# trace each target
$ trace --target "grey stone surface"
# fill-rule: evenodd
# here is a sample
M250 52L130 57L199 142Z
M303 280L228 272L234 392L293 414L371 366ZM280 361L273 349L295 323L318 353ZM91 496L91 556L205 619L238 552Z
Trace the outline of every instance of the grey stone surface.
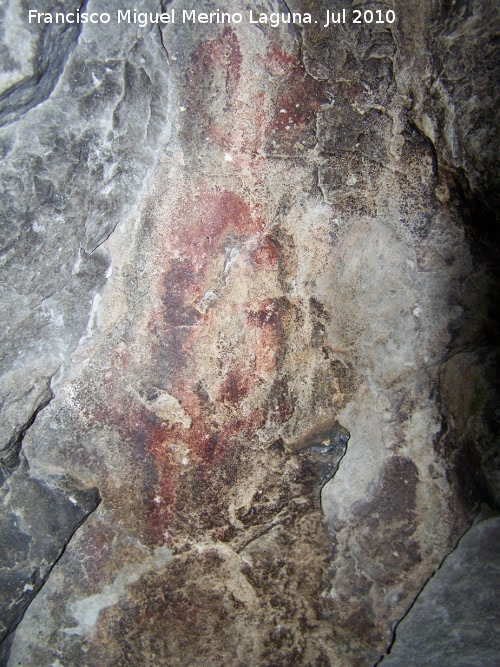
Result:
M62 12L73 12L78 9L84 9L86 3L72 2L53 3L42 0L35 1L28 6L14 0L8 0L0 5L0 37L2 45L0 51L0 126L17 121L32 108L44 101L50 96L63 72L66 63L78 40L81 25L77 23L40 23L26 19L29 10Z
M478 522L463 537L454 551L448 556L420 594L408 614L397 627L396 638L389 655L380 662L381 667L408 667L422 665L433 667L497 667L500 659L500 611L498 601L500 586L500 517L495 517Z
M10 0L0 5L0 157L0 317L2 324L0 335L0 462L2 483L25 458L21 451L24 434L53 396L53 377L64 372L80 339L88 334L93 312L110 268L109 253L98 248L120 222L132 213L156 164L162 140L170 133L167 115L170 94L168 64L157 30L142 31L136 26L99 25L27 23L28 10L49 11L115 11L120 2L52 3L43 0L29 4ZM68 489L55 488L32 477L29 464L10 478L3 497L4 524L3 549L12 544L2 558L3 585L2 592L2 635L18 622L30 599L36 594L75 529L92 508L71 504ZM25 509L34 504L21 529L14 506L14 489L20 491L26 485ZM20 529L18 551L14 540L16 525ZM44 496L36 505L42 488Z
M4 372L30 365L43 357L47 365L60 365L85 333L95 295L104 282L110 259L98 247L125 215L129 215L140 196L158 154L159 137L169 130L166 115L169 86L165 52L160 48L157 31L139 35L135 26L119 30L100 25L83 32L50 99L0 131L2 151L2 212L0 262L4 328L2 332L0 369ZM20 84L14 84L3 93L10 97ZM37 50L33 50L32 61L38 62Z
M31 599L40 589L73 533L100 501L97 488L84 485L62 473L51 472L42 478L30 475L25 460L11 476L2 489L2 501L0 518L0 642L18 624Z
M498 47L492 37L500 29L500 17L498 5L494 0L467 0L455 3L441 2L428 10L419 8L421 16L430 11L427 31L415 30L415 22L409 14L403 17L407 38L404 58L408 58L411 49L416 55L417 66L407 69L409 86L407 90L413 95L412 116L421 132L433 142L443 167L451 169L460 185L466 192L469 188L492 211L498 211L500 168L497 147L499 139L499 95ZM433 56L427 59L423 54L426 50Z
M13 371L4 375L0 378L0 391L3 398L0 416L0 463L1 475L0 486L12 470L16 468L19 462L19 453L23 435L34 419L37 412L48 404L53 396L50 387L50 377L43 378L43 373L51 370L46 368L34 372L25 368L18 371ZM33 384L33 377L37 378Z

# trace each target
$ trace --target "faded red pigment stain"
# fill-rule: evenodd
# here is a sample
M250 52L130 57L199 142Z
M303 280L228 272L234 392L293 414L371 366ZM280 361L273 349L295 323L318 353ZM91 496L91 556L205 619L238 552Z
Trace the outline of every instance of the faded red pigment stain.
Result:
M188 70L189 76L194 82L199 84L199 88L203 89L213 76L216 69L220 69L224 74L225 89L230 99L236 91L241 75L242 56L237 36L230 26L226 26L217 38L204 43L197 47L191 55L191 64Z
M143 405L131 393L126 381L128 368L123 366L123 356L120 351L111 354L111 365L113 372L110 377L102 377L101 386L105 400L96 401L91 418L99 423L110 425L128 445L127 450L127 457L139 474L133 484L140 489L140 496L148 505L153 502L155 484L158 480L158 472L154 463L155 455L163 449L163 444L168 440L171 429ZM170 480L165 486L165 498L172 503L174 499L174 469L170 466L166 466L162 471L164 481Z
M215 115L220 118L221 112L225 121L229 121L229 117L233 114L233 103L240 80L242 64L242 57L238 39L235 32L227 25L216 38L200 44L192 53L185 80L186 90L185 98L187 111L186 116L190 119L189 126L184 130L190 135L186 137L188 144L194 144L193 131L203 141L206 136L219 136L224 145L227 140L227 133L216 130ZM222 109L218 108L216 115L212 106L222 101Z
M182 132L187 146L203 150L209 145L230 153L237 165L253 173L254 178L259 179L259 171L244 162L249 159L257 158L262 151L293 155L297 153L296 145L310 125L322 104L328 102L325 92L325 84L310 77L296 54L286 52L275 42L270 45L262 59L262 67L245 71L242 53L237 33L227 25L216 38L201 44L193 51L184 81L183 94L187 111Z
M249 440L265 420L265 414L257 408L247 418L241 417L241 403L249 394L254 379L247 369L242 370L224 349L219 350L220 374L220 391L214 399L218 405L228 407L215 422L213 405L206 407L196 389L200 374L197 351L197 342L212 325L211 311L196 316L194 321L191 316L194 304L198 303L209 285L205 279L208 272L213 272L214 262L224 272L232 247L243 248L262 228L261 218L239 195L229 191L206 192L195 201L184 199L178 201L172 216L172 232L169 238L169 247L175 249L175 257L168 258L165 276L157 286L164 306L160 322L156 313L150 324L158 335L158 326L163 328L162 335L167 341L178 327L182 327L183 339L181 348L178 352L182 357L182 365L168 390L179 399L192 421L189 431L173 426L169 440L180 439L187 445L196 477L204 480L210 497L211 476L224 462L228 455L228 447L234 447L235 440ZM248 325L256 330L254 338L257 350L265 350L266 359L256 360L255 365L271 367L275 364L275 355L272 349L276 342L272 331L260 332L263 323L252 323L250 318ZM260 319L267 319L268 330L276 327L275 314L266 302L262 308L265 313ZM165 455L165 442L163 447L153 452L158 470L163 470ZM168 517L170 523L181 513L175 503L170 512L163 508L161 524ZM173 274L176 282L174 309L169 308L171 296L167 294ZM185 257L190 276L179 275L178 260ZM242 250L243 272L247 271L250 264L249 253ZM276 261L277 255L265 241L271 266ZM211 512L216 515L219 510L215 507L212 500ZM244 307L240 305L241 315L245 318ZM177 324L188 321L188 325Z
M235 162L238 162L238 156L256 156L264 141L269 103L268 97L258 81L258 74L247 70L243 76L243 59L237 33L227 25L217 38L206 42L197 47L191 57L191 63L186 79L186 106L189 111L188 141L192 145L196 143L192 130L195 118L198 141L202 143L209 139L210 145L231 153L235 153Z
M192 327L198 324L203 325L207 318L200 310L200 303L208 287L206 276L209 269L218 265L219 271L224 270L224 265L231 247L240 244L259 230L262 224L258 211L252 209L243 199L233 192L225 190L205 191L206 184L200 183L200 191L205 193L196 200L183 198L178 201L173 212L169 244L174 251L165 251L165 266L164 273L155 286L154 291L159 294L162 304L161 312L155 312L149 323L149 335L156 343L153 356L157 358L166 357L177 375L175 379L177 389L184 384L182 369L186 364L184 357L192 346L193 332Z
M278 323L278 315L274 307L274 303L270 298L260 304L260 308L256 311L250 310L245 311L249 323L260 328L267 326L272 327Z
M201 181L198 186L201 193L200 197L196 199L183 198L178 200L173 214L172 235L172 245L180 254L189 252L193 262L214 254L225 240L223 235L231 232L246 236L256 233L262 227L262 221L254 209L237 194L231 191L223 189L210 190L207 183Z
M267 266L277 263L279 258L279 252L275 241L268 237L262 237L262 238L258 246L252 250L250 257L251 262L258 267Z
M260 271L277 270L279 255L277 244L261 233L262 221L258 207L253 207L236 192L220 188L208 189L203 182L191 186L202 195L196 198L180 197L167 214L167 226L159 221L149 227L159 265L154 266L157 274L151 285L155 306L150 316L130 338L142 341L140 359L134 356L133 345L120 344L111 356L111 372L103 373L101 388L106 400L96 407L95 418L113 427L126 444L127 456L137 463L138 478L136 482L146 503L146 521L153 541L164 542L164 532L182 533L188 518L192 525L208 526L224 524L222 518L228 504L220 490L220 479L233 479L239 451L266 422L268 407L266 402L253 406L249 397L255 382L263 382L276 370L276 353L280 331L279 314L271 298L242 303L223 296L241 281L250 285ZM200 351L213 330L215 319L210 303L205 309L200 307L204 294L213 287L215 279L227 313L232 313L246 330L247 341L239 346L230 340L222 341L217 350L216 368L209 371L217 376L217 385L209 387L211 398L200 386ZM191 420L190 429L178 423L164 422L151 411L130 387L137 378L155 378L155 387L176 397ZM180 450L189 452L187 464L180 463ZM228 269L234 248L238 251L237 259ZM144 353L144 340L150 350Z
M242 399L248 395L250 388L250 380L248 376L242 376L237 370L230 370L225 377L221 394L221 399L235 405L240 403Z
M300 139L301 134L306 127L315 117L321 105L328 101L325 92L325 83L318 81L309 76L301 62L293 55L282 51L277 44L272 44L267 51L266 66L276 80L281 82L275 102L274 115L267 132L268 138L279 143L280 152L292 154L296 152L295 145Z
M281 259L277 243L262 233L262 211L230 188L218 187L201 180L176 184L187 193L166 210L164 220L153 219L147 223L156 264L150 268L156 276L151 283L154 307L145 324L137 324L130 340L138 340L138 356L126 345L116 349L112 357L112 377L101 382L107 408L95 415L122 436L128 455L137 463L138 483L143 485L147 508L145 519L153 540L163 543L165 531L182 533L187 520L193 525L220 525L227 505L219 479L236 479L240 452L269 418L270 400L252 406L253 387L272 383L277 368L280 342L283 337L282 313L275 302L263 295L245 303L228 301L226 277L250 286L261 271L278 272ZM210 137L217 146L252 156L272 137L280 143L283 151L292 153L302 131L313 119L324 99L323 85L308 76L296 56L282 52L276 45L268 50L265 65L277 83L269 90L251 93L260 95L257 116L252 103L252 118L240 99L251 91L242 72L242 58L236 34L228 27L215 39L200 45L192 54L183 97L190 121L183 131L186 147L196 149L197 142ZM235 352L227 342L216 353L208 392L200 387L204 340L212 338L218 305L205 300L215 282L227 309L244 328L246 339ZM191 420L190 429L176 423L163 423L129 387L142 377L153 378L155 387L175 397ZM250 186L263 182L265 175L250 163L243 165ZM271 419L286 420L293 410L290 399L284 397ZM189 451L188 464L180 463L181 451ZM229 144L224 125L235 129Z

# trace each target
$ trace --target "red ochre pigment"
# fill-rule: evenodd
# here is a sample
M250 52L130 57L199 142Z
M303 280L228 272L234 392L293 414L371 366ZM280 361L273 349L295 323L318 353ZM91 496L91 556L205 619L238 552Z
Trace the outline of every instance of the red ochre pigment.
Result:
M285 332L283 304L266 294L250 295L251 286L264 274L278 275L281 256L277 242L263 231L263 215L254 187L265 187L266 175L259 160L254 158L270 138L279 141L284 152L294 153L296 140L325 100L324 84L309 77L296 56L284 52L275 45L268 49L263 69L271 73L277 82L271 92L263 93L258 117L247 123L241 94L247 85L241 77L242 58L237 35L229 26L215 39L202 44L193 52L185 81L183 102L191 122L185 129L185 139L194 152L210 138L213 151L231 150L236 170L241 169L241 181L235 187L217 186L190 172L176 182L175 191L181 195L145 220L150 246L148 275L152 275L143 319L136 318L125 341L111 355L111 373L103 374L101 388L104 398L92 417L111 426L123 439L124 455L134 463L145 500L145 520L152 542L163 543L166 536L227 525L228 490L239 474L239 463L266 422L283 423L293 414L293 401L275 380ZM174 396L192 425L164 421L148 407L148 400L134 384L138 377L153 377L156 390ZM226 316L244 332L242 340L217 339L218 318ZM220 102L224 124L233 126L230 135L220 126ZM211 380L202 377L207 365ZM213 122L216 106L219 125ZM277 398L269 399L274 387ZM234 175L228 183L238 183Z

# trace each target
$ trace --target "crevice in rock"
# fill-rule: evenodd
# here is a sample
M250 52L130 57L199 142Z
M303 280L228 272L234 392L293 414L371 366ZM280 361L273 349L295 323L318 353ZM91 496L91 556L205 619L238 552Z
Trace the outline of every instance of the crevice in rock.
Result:
M160 26L158 24L158 30L160 42L162 47L166 54L169 64L172 64L170 54L164 40L162 31Z
M305 512L321 510L322 515L321 495L323 487L332 480L339 468L340 462L345 455L350 434L347 430L335 420L328 420L318 424L304 434L301 438L291 445L290 455L299 462L299 471L297 479L300 483L299 490L289 498L287 505L268 523L261 525L256 525L252 532L252 526L248 527L245 535L233 542L232 547L236 553L240 553L253 543L278 526L287 525L292 518L300 515ZM300 504L299 499L312 498L313 503L306 503Z
M0 459L0 489L5 482L19 466L21 461L21 456L22 444L25 436L28 431L34 424L39 413L49 405L54 398L54 394L50 384L54 374L48 379L48 387L50 395L42 399L39 404L19 430L13 436L5 449L1 452Z
M433 166L437 176L439 173L440 163L436 146L434 142L430 136L419 126L415 118L409 118L409 128L415 130L422 138L427 144L431 152L433 162Z
M343 452L337 462L336 467L332 474L328 477L323 480L320 486L319 490L320 504L323 515L324 513L321 497L323 489L328 482L332 481L339 470L341 462L345 457L347 453L348 449L348 443L350 439L350 433L343 426L339 425L345 432L345 440L343 446Z
M401 623L405 620L412 610L420 596L429 583L443 566L448 557L456 551L463 539L475 524L475 522L465 530L460 536L456 542L454 547L447 553L436 568L426 580L420 588L403 616L397 621L393 629L390 642L386 651L373 665L373 667L383 664L383 660L390 655L393 647L397 639L397 631Z
M242 551L265 535L274 528L282 524L289 517L288 512L284 511L271 523L267 525L262 527L255 535L249 536L247 540L242 541L241 543L234 547L235 553L240 554Z
M14 611L13 618L9 620L7 632L0 639L0 667L7 667L10 655L10 651L15 630L21 621L28 607L41 590L47 581L53 569L63 556L72 538L78 530L99 505L101 501L101 497L98 488L92 489L92 496L91 507L85 508L85 512L78 522L72 528L58 554L51 564L46 564L47 570L42 574L39 568L34 571L30 581L33 582L27 585L32 588L24 598L13 607L18 607ZM2 618L2 626L6 624L6 620Z
M157 25L159 35L160 43L162 47L166 54L169 63L172 67L172 63L169 51L165 43L162 30L159 23ZM161 12L166 12L167 7L171 2L173 0L163 0L159 2L159 7Z
M36 70L32 76L12 85L0 95L0 127L5 126L17 121L29 111L50 97L64 71L66 62L77 44L81 30L81 23L76 23L67 27L66 23L54 24L45 24L40 39L40 46ZM85 8L87 0L83 0L76 8L79 13ZM63 6L62 10L67 12L68 8Z
M336 420L332 422L328 421L319 424L309 431L294 444L294 451L308 458L308 467L313 464L317 479L317 488L321 506L321 493L323 488L337 473L341 461L345 456L350 435L349 431Z

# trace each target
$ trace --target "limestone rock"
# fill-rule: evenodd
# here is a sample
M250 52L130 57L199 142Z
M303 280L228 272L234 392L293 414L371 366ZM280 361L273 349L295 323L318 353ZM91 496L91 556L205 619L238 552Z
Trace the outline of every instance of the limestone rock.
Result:
M36 379L33 384L32 374L25 369L8 373L0 378L0 389L3 400L2 412L0 416L0 465L2 477L1 483L19 463L19 451L24 434L34 420L35 415L49 403L52 397L50 386L50 378L43 378L42 371L34 374Z
M61 473L40 477L29 475L25 462L9 479L2 489L2 506L0 526L0 603L2 610L0 630L0 642L19 623L26 608L46 580L52 568L72 535L89 513L93 511L99 502L99 495L96 488L86 487Z
M419 664L448 667L465 667L470 665L497 666L500 649L498 594L500 583L500 518L494 517L483 521L472 527L460 541L456 549L448 556L421 593L408 614L397 627L396 638L389 655L378 664L384 667Z
M28 23L28 9L19 2L2 3L2 70L0 104L0 151L2 156L0 196L2 215L0 226L0 285L2 330L0 334L0 390L1 420L0 461L3 481L17 467L24 434L51 399L57 372L67 365L81 338L91 333L94 312L110 266L109 254L98 247L124 217L130 215L156 162L160 138L168 134L170 128L165 120L170 92L165 53L156 34L140 37L133 25L119 34L101 24L89 32L80 25ZM66 490L44 491L49 499L42 507L60 508L53 529L42 520L41 506L21 530L19 541L49 540L51 546L32 551L28 566L25 557L12 552L4 564L6 575L19 583L19 601L16 587L5 587L3 600L9 611L3 619L3 630L19 617L46 577L69 538L90 508L77 515ZM30 4L30 10L68 12L81 5L41 2ZM16 484L25 479L27 498L35 499L27 490L40 484L27 468ZM4 495L4 508L11 537L13 524L10 492ZM44 575L35 575L36 583L28 583L43 563Z

